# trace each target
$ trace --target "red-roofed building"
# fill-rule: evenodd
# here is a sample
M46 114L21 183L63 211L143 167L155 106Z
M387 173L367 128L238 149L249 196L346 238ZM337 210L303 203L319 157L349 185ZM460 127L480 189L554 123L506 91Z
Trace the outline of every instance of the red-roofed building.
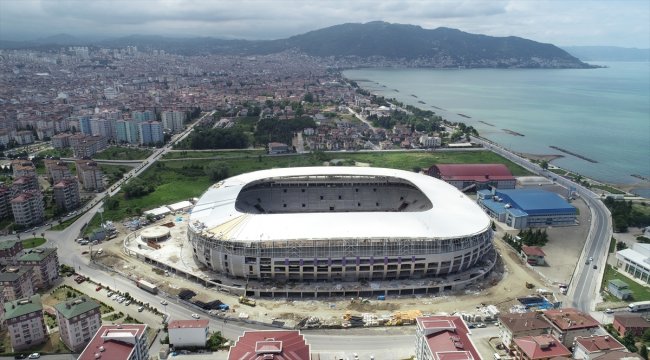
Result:
M587 337L595 334L600 327L600 323L588 314L580 311L574 308L558 309L548 310L544 312L544 317L552 324L551 334L561 341L564 346L571 347L576 337Z
M209 334L209 321L205 319L200 319L196 320L174 320L169 322L168 327L169 341L170 347L178 348L193 347L205 347Z
M629 332L636 336L641 336L646 330L650 328L650 321L646 320L641 314L615 314L613 321L613 325L614 329L618 332L621 337L625 336Z
M542 335L521 337L514 339L515 347L513 358L519 360L547 360L556 357L569 357L572 355L568 348L563 345L560 341L553 336L548 334L544 334Z
M504 346L510 351L514 350L514 344L513 339L519 337L540 335L550 333L551 325L541 314L534 312L528 312L524 313L507 313L499 315L499 332L500 338Z
M533 265L544 265L545 261L545 253L540 247L536 246L532 246L522 245L521 253L523 258L528 264Z
M101 326L92 339L78 358L78 360L145 360L149 358L147 347L147 340L146 333L147 325L141 324L122 324L120 325L105 325Z
M417 323L416 334L416 358L419 360L480 360L481 358L469 336L470 331L461 317L457 316L432 316L430 317L420 317L416 319Z
M311 359L310 350L310 346L306 342L303 335L297 330L270 330L266 331L245 331L244 333L230 349L227 360L307 360Z
M611 351L626 351L626 347L610 335L598 335L600 336L580 337L576 337L574 344L573 355L574 359L580 359L591 360Z
M502 164L437 164L432 166L427 170L427 174L434 177L442 180L462 190L476 186L474 190L486 189L492 186L501 189L515 189L516 180L508 168Z

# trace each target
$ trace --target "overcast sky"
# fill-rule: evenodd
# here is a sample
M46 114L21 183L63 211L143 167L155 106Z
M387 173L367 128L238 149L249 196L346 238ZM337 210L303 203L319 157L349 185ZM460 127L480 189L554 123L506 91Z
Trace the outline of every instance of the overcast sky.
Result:
M81 37L108 37L138 34L184 36L209 36L222 38L265 39L283 38L328 26L349 22L365 22L379 20L390 22L419 25L424 28L453 27L467 32L498 36L518 36L561 46L576 45L608 45L630 47L650 48L650 0L432 0L426 1L390 0L203 0L0 0L0 39L33 39L63 33Z

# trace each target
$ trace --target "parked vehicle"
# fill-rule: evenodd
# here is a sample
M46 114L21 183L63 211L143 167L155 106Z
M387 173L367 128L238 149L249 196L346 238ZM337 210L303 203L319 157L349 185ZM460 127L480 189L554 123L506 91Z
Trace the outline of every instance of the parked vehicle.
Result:
M630 303L628 306L628 311L633 312L643 311L650 310L650 301L640 301L642 302L638 302Z

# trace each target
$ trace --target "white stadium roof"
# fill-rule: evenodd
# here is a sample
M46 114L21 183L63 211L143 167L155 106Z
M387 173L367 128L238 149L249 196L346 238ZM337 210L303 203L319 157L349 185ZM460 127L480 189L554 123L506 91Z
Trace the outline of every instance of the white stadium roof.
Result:
M232 241L255 241L348 238L454 238L482 233L490 226L490 219L475 202L454 187L442 181L426 175L401 170L366 167L298 167L265 170L248 173L229 178L210 187L202 196L192 210L190 218L190 227L199 222L206 226L204 230ZM235 208L236 199L244 186L255 181L300 176L337 176L368 176L391 177L408 181L420 190L432 203L432 209L419 212L323 212L258 214L242 213Z

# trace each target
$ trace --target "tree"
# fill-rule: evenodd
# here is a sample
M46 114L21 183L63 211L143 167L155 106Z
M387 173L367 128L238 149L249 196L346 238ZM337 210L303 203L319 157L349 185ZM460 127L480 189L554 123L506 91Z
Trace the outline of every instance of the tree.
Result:
M226 340L222 335L220 331L217 331L212 333L207 341L206 346L209 350L215 351L219 349L225 342Z
M634 337L633 333L630 331L625 334L625 336L621 339L621 343L630 351L632 352L636 352L639 350L636 346Z
M549 165L548 162L549 161L543 160L540 163L540 167L545 170L547 170Z
M650 328L644 331L642 338L643 342L650 342Z
M648 351L646 345L642 343L640 346L639 353L640 356L644 359L648 359Z
M618 251L622 250L627 249L627 247L626 243L622 242L623 241L618 241L616 244L616 250ZM650 338L649 339L650 341Z
M210 163L204 167L205 174L210 177L211 180L216 182L224 179L229 176L229 168L224 164L215 161Z

